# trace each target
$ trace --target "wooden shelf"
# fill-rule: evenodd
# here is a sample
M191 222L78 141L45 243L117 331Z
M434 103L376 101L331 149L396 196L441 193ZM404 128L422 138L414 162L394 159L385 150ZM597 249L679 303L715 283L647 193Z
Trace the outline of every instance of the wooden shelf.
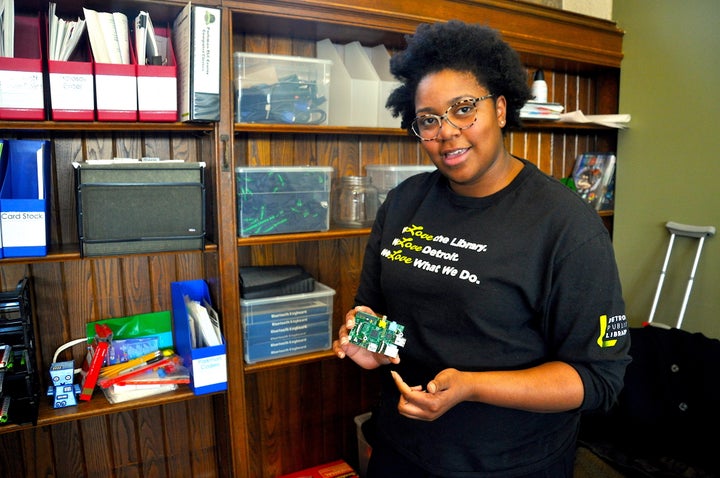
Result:
M384 128L357 126L335 126L313 125L283 124L248 123L234 123L234 133L269 133L318 134L356 135L401 136L409 136L406 130L399 128ZM548 130L601 131L611 131L615 129L606 126L591 124L569 123L557 121L524 120L522 130Z
M41 398L38 415L37 425L9 425L0 427L0 434L13 432L18 430L52 425L60 423L122 412L140 408L151 407L176 402L190 400L197 397L187 385L181 385L177 390L150 397L113 404L107 401L100 389L96 390L91 400L80 402L79 405L55 409L50 407L46 400Z
M356 229L331 229L327 231L303 233L252 236L243 238L238 238L238 246L251 246L256 245L279 244L293 242L298 242L324 240L330 240L362 236L370 234L370 228L358 228Z
M265 361L253 364L244 364L244 370L246 374L248 374L275 369L299 365L325 359L334 358L335 354L330 350L326 350L279 359Z
M66 244L64 245L53 245L49 246L47 255L34 257L7 257L0 259L0 265L15 263L21 263L25 264L36 263L61 262L84 259L85 260L99 259L111 257L124 257L130 254L107 255L99 256L83 257L80 252L78 244ZM217 252L217 244L208 243L202 251L194 249L171 251L140 253L135 253L131 255L145 255L172 254L196 252Z
M153 132L181 132L185 133L194 131L201 132L212 132L214 129L214 123L181 123L177 122L171 123L125 122L67 122L45 121L0 121L0 131L42 131L65 132L76 134L80 131L97 132L119 131L128 132L146 131Z

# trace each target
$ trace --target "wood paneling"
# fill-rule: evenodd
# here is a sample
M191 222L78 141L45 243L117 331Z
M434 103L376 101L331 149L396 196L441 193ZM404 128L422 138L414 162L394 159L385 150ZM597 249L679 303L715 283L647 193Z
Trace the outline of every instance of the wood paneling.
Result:
M430 164L417 140L396 130L343 127L302 129L233 125L232 52L237 51L314 56L316 40L327 38L342 44L356 39L368 46L384 43L392 52L404 46L404 36L421 22L458 18L487 23L498 29L519 50L530 75L541 66L549 86L549 99L588 113L617 113L622 34L615 24L520 2L448 0L409 2L387 0L223 0L223 59L221 121L216 125L79 124L72 126L50 122L2 122L0 128L14 137L52 138L51 247L76 252L78 239L72 162L90 158L148 155L206 162L208 236L218 247L205 251L81 259L75 254L53 260L0 261L0 285L11 289L20 277L30 276L36 307L39 365L46 371L58 346L85 334L85 324L97 319L170 309L169 281L205 278L223 318L229 361L229 393L202 398L185 395L163 403L116 404L112 409L97 406L103 396L53 417L53 424L0 435L0 463L7 476L47 477L114 476L269 478L341 457L357 465L354 416L369 410L378 392L378 381L385 370L364 372L348 360L338 360L323 352L266 366L243 366L237 265L300 263L319 280L334 289L333 335L352 302L361 270L366 232L294 237L256 242L236 239L234 168L240 166L301 165L333 166L335 180L343 175L364 174L367 164ZM615 150L616 132L609 130L530 124L522 131L509 132L505 137L511 153L529 160L557 178L569 175L576 154L589 150ZM115 0L111 8L133 15L142 7L161 23L173 20L187 0ZM58 5L60 15L77 16L83 6L107 12L108 6L101 0L69 0ZM80 346L60 354L60 359L83 360ZM45 11L47 2L28 0L21 8ZM49 378L41 376L43 388ZM612 215L603 218L611 225Z

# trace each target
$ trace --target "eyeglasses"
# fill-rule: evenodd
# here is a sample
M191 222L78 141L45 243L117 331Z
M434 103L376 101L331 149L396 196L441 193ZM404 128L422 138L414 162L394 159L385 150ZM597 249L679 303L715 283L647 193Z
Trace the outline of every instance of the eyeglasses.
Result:
M411 127L413 133L423 141L430 141L437 138L442 127L442 121L444 119L449 124L459 130L464 130L472 126L475 122L477 118L477 103L495 96L492 93L484 96L476 98L462 100L450 106L442 116L433 114L425 114L417 116L413 121Z

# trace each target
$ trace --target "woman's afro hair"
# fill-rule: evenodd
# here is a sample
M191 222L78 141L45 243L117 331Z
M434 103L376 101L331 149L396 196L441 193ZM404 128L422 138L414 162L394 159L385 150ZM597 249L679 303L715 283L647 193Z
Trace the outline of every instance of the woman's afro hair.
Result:
M402 84L392 92L385 106L391 110L394 117L401 116L401 127L409 130L415 115L415 107L414 100L418 84L426 75L446 69L472 73L480 85L484 86L496 98L501 95L505 97L508 105L506 119L508 127L520 126L519 110L532 97L527 81L527 73L516 51L505 42L497 31L485 25L470 24L457 20L451 20L445 23L423 24L419 25L414 35L406 35L408 48L391 56L390 65L391 72Z

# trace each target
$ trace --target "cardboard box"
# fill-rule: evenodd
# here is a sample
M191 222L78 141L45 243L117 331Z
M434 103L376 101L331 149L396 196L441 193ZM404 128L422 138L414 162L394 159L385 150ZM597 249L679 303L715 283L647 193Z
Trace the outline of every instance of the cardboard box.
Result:
M220 49L221 15L220 9L193 5L189 2L175 19L173 26L173 40L178 70L178 99L179 119L184 122L201 121L219 121L220 115Z
M434 165L376 165L366 165L367 176L371 178L373 184L378 190L378 198L381 205L384 201L389 190L393 188L409 177L424 172L431 172L437 169Z
M304 124L328 124L329 92L332 62L328 60L293 56L235 52L234 59L236 107L235 116L237 122Z
M87 34L83 34L74 50L66 60L61 61L52 59L52 54L48 53L48 70L51 118L55 121L93 121L95 117L95 91L92 58ZM46 19L46 31L49 35L49 25Z
M329 349L332 341L332 322L334 289L316 281L314 292L305 293L255 299L241 299L241 309L244 341L245 361L250 364L261 361Z
M43 68L41 41L40 19L36 16L28 16L16 15L14 26L15 35L14 42L14 57L0 57L0 120L45 120L44 97Z
M333 168L309 166L289 167L236 167L236 182L238 225L238 236L245 237L255 235L317 231L325 231L329 229L330 194Z
M198 395L227 390L227 367L226 344L203 347L194 348L192 343L190 326L185 301L185 296L196 301L212 304L207 285L203 280L171 282L172 310L176 351L182 357L184 365L190 370L191 378L190 388Z
M342 126L362 126L373 127L377 126L378 87L379 81L370 61L359 42L352 42L346 45L333 44L328 38L316 43L316 52L318 58L332 61L330 92L330 107L328 124Z
M390 110L385 107L388 98L393 91L402 84L394 78L390 71L390 55L384 45L378 45L373 47L364 47L378 78L378 110L377 126L388 128L400 128L401 122L401 117L394 118Z
M56 121L93 121L95 117L95 94L92 61L48 61L51 108L51 118Z
M8 150L7 165L0 193L0 223L3 257L26 257L47 255L47 248L49 233L49 212L50 142L42 140L29 140L9 139L6 144Z
M73 163L75 168L78 217L78 232L82 256L90 256L200 249L204 248L205 236L205 208L204 163L166 162L138 162L134 163L99 164Z
M131 64L114 64L93 62L93 66L95 78L95 85L97 117L98 121L122 121L133 122L138 120L138 105L136 71L135 58L130 47L132 59Z
M167 48L165 57L167 62L163 65L137 65L138 117L140 121L153 122L173 122L178 120L177 95L177 71L176 60L171 38L170 29L157 27L153 29L159 40L158 44L165 44Z

